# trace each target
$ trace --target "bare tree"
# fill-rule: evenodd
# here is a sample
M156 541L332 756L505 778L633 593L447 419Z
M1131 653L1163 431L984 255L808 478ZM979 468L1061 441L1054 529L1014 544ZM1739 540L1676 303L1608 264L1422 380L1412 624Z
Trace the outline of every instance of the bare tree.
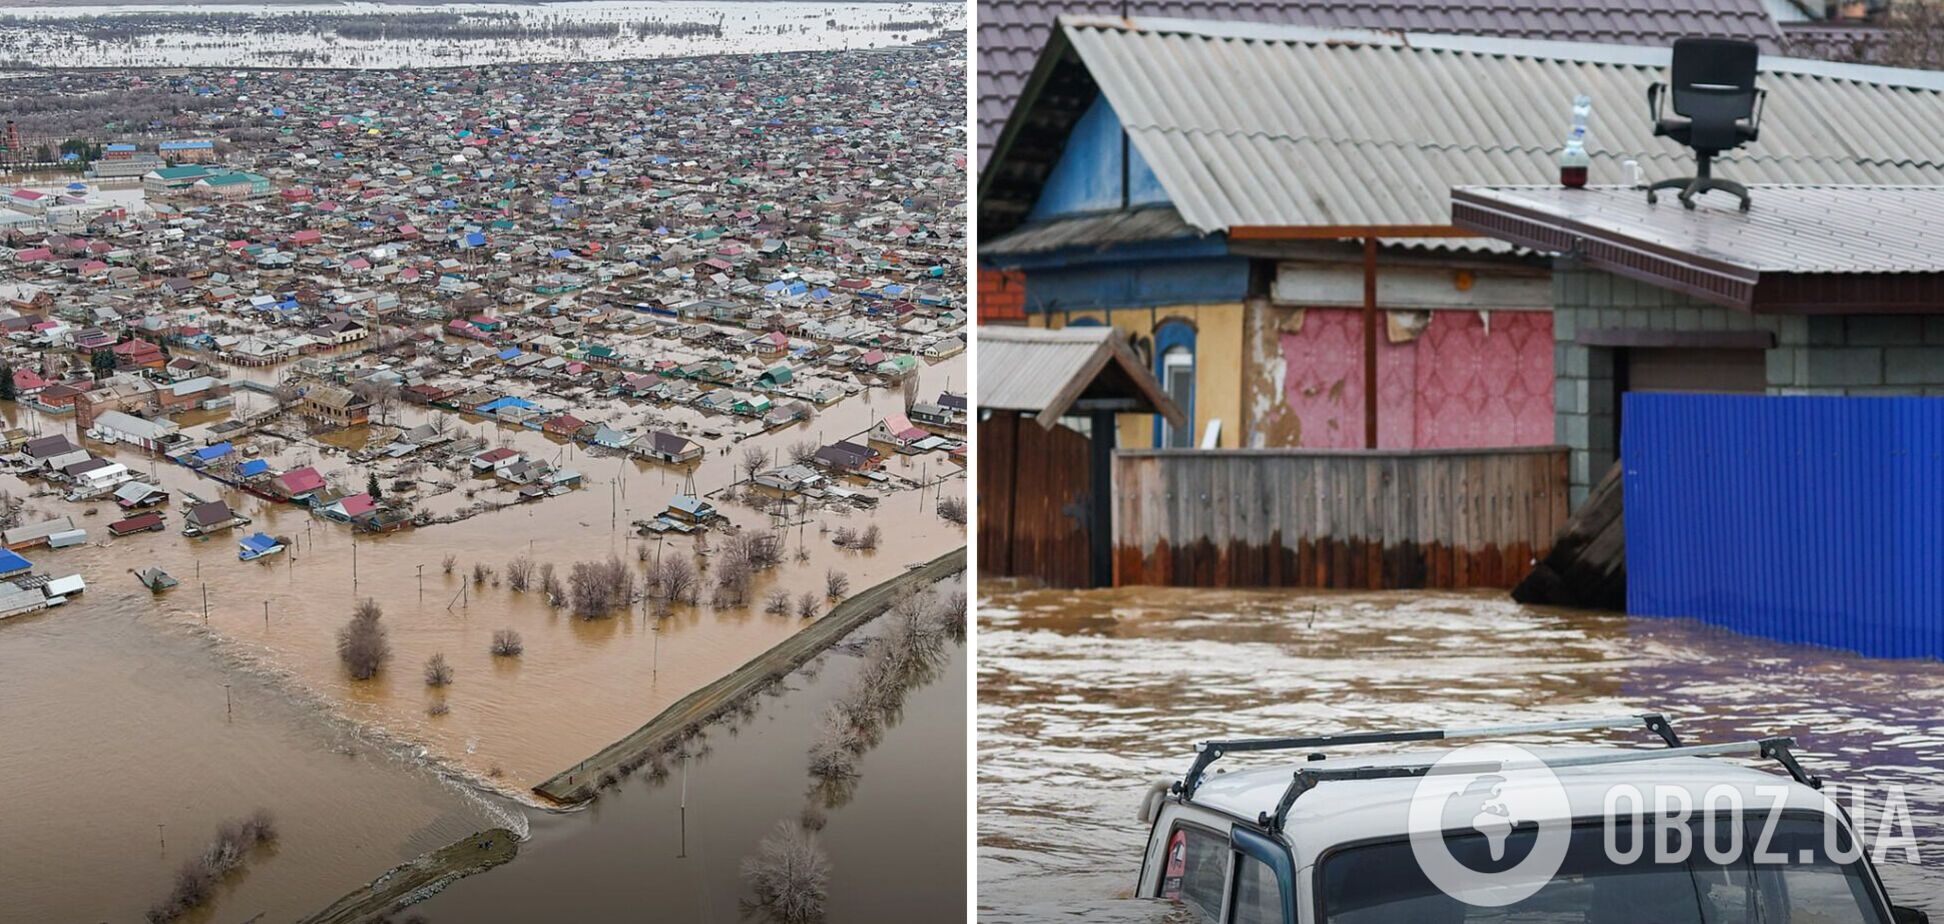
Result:
M1853 37L1847 45L1827 49L1831 57L1864 63L1931 70L1944 68L1944 0L1899 0L1889 5L1889 14L1881 30L1862 29L1850 30Z
M850 581L846 573L834 568L829 568L826 573L826 596L833 600L841 599L849 593Z
M967 515L966 504L962 499L955 497L944 497L937 503L936 510L941 517L949 522L962 526L967 523Z
M482 562L476 562L472 570L472 582L476 585L484 584L493 573L491 569Z
M687 558L678 555L665 557L659 571L660 587L663 598L668 601L694 604L699 587L699 577L693 563Z
M274 842L279 837L273 819L267 810L260 809L248 818L226 822L219 827L215 840L199 855L187 860L179 870L170 896L147 911L147 920L155 924L172 921L190 913L214 897L223 878L245 863L257 847Z
M457 559L455 554L448 553L443 557L442 564L443 573L450 574L455 570Z
M756 903L783 924L808 924L822 919L828 894L829 861L813 835L786 821L779 824L775 832L762 840L757 855L743 859L741 873L756 897Z
M523 640L518 632L510 629L502 629L495 632L492 638L490 650L494 656L505 657L518 657L524 652Z
M790 613L792 604L788 592L781 590L775 590L769 594L763 611L770 615L786 616Z
M726 554L716 570L717 584L711 604L718 608L731 608L743 606L746 601L753 570L746 555L733 550Z
M339 632L337 638L337 649L340 658L354 679L365 680L374 677L391 655L386 629L379 622L382 612L375 600L367 598L356 605L350 620Z
M532 560L524 556L519 556L509 562L506 567L506 576L509 587L513 590L523 592L528 589L535 567Z
M568 580L572 612L584 619L592 619L608 615L616 609L626 607L631 600L634 585L632 572L618 557L611 556L604 561L575 563L570 572Z
M805 591L798 600L797 614L799 618L807 619L814 617L819 613L821 601L813 592Z
M426 684L431 687L443 687L449 685L454 680L454 672L442 653L436 653L427 660L424 670Z
M792 461L797 464L808 465L815 461L816 454L820 448L814 441L805 441L793 442L789 448L789 454Z
M856 539L854 547L860 550L871 551L877 548L881 540L881 529L877 524L873 523L866 528Z
M744 448L742 455L742 465L747 477L753 478L757 472L770 467L770 453L758 446L749 446Z

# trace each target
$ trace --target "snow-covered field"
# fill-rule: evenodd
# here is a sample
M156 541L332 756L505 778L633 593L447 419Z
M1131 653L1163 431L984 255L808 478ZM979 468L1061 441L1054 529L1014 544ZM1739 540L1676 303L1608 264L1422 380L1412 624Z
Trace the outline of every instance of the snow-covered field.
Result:
M451 3L184 3L101 6L0 6L0 69L19 64L61 67L274 67L383 68L497 63L605 60L755 52L862 49L902 45L964 27L964 5L947 3L682 2L678 0L588 0L541 4ZM488 38L412 35L366 37L376 16L394 23L416 14L457 14L462 25L520 29L521 36ZM352 37L332 31L332 23L363 19L368 26ZM571 27L602 24L619 25L618 35L586 35Z

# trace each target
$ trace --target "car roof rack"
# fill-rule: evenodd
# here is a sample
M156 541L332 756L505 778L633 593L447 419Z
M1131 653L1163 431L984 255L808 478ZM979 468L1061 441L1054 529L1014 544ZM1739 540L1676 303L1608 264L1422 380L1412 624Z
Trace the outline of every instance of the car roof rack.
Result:
M1203 742L1196 745L1197 757L1188 774L1172 788L1183 800L1191 798L1204 780L1208 767L1228 753L1266 751L1303 750L1354 745L1397 743L1508 736L1556 731L1574 731L1642 727L1660 737L1670 748L1679 747L1681 742L1668 719L1662 713L1643 713L1620 716L1465 728L1357 732L1305 737L1222 740ZM1311 760L1323 759L1319 752L1310 756Z
M1821 779L1805 772L1792 752L1797 745L1793 737L1770 737L1756 740L1650 749L1644 748L1617 749L1606 753L1570 756L1538 761L1537 765L1550 771L1563 768L1620 764L1684 757L1708 757L1739 756L1776 760L1796 782L1818 789L1823 788ZM1508 767L1518 768L1523 762L1486 760L1454 764L1425 763L1421 764L1296 770L1274 812L1260 812L1256 823L1272 832L1280 834L1297 799L1321 783L1423 777L1435 772L1484 774L1503 771Z

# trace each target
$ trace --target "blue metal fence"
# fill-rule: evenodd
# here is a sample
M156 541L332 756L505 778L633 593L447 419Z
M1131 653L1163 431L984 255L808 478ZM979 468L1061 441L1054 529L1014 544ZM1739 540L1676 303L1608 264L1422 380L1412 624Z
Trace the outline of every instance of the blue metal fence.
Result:
M1622 444L1629 613L1640 615L1692 617L1742 632L1789 642L1839 647L1872 656L1944 658L1944 399L1904 398L1779 397L1641 393L1624 396Z

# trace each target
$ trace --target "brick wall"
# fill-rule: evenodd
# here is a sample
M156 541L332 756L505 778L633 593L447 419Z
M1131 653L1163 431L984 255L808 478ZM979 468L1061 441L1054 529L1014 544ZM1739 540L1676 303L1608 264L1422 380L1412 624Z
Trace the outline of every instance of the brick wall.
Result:
M1025 274L1020 271L1000 271L980 267L977 272L977 322L982 323L1024 322L1025 314Z

